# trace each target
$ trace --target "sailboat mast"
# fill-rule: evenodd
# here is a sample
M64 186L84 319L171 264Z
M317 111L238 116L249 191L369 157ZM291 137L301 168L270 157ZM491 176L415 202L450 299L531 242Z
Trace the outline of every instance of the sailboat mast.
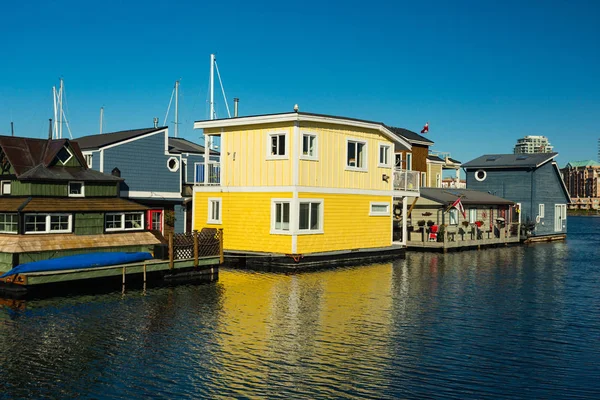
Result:
M56 88L57 87L53 86L53 105L54 117L53 134L53 138L58 139L58 129L57 122L58 120L57 115L58 117L57 110L57 95Z
M61 77L60 81L59 98L59 139L62 139L62 135L63 115L63 91L64 83L63 85L63 80Z
M179 85L180 83L178 79L175 84L175 119L174 126L175 124L174 135L176 137L178 137L178 95Z
M102 134L103 132L103 121L104 107L101 107L100 110L100 122L99 133Z
M214 54L211 54L210 57L210 120L214 120L214 69L215 61L216 59Z

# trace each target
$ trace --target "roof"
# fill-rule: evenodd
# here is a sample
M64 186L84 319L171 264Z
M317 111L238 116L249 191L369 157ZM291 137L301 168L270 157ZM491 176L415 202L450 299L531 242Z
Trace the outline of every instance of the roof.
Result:
M205 147L198 144L192 142L186 139L180 138L169 137L168 141L169 145L169 152L174 153L195 153L199 154L204 155L205 151ZM210 150L210 155L219 155L219 152L214 150Z
M434 144L434 142L414 132L404 128L394 127L387 127L396 134L405 138L412 144L421 144L430 145Z
M462 167L466 169L473 168L536 168L555 158L559 153L552 153L515 154L491 154L481 156L462 165Z
M73 154L78 160L81 166L76 169L86 170L87 166L85 160L77 143L64 139L41 139L20 137L4 136L0 136L0 147L8 159L15 172L18 179L24 174L33 168L38 167L42 169L48 168L59 152L67 143Z
M42 165L37 165L19 176L19 180L26 181L34 180L51 181L74 181L99 182L116 182L123 181L123 178L118 177L90 169L84 169L80 167L57 167L47 168Z
M429 160L435 162L445 163L445 160L436 155L433 155L431 154L427 156L427 160Z
M485 192L467 189L445 188L428 188L424 187L420 189L420 197L421 197L443 204L451 204L461 196L461 201L463 205L510 205L515 204L514 202Z
M63 198L31 197L3 197L0 203L0 211L5 212L106 212L141 211L146 211L149 207L121 198L112 197L84 198Z
M151 133L167 129L167 127L155 127L151 128L146 128L113 132L86 136L74 139L78 143L80 148L84 150L94 150L123 141L128 140Z
M569 161L565 167L566 168L571 167L569 168L586 167L600 167L600 163L592 160L583 160L579 161Z
M194 124L194 129L204 129L229 127L270 123L275 123L299 121L308 122L317 122L335 124L363 128L377 130L397 145L396 150L410 150L412 147L409 141L405 138L394 133L384 123L359 119L321 114L301 112L292 112L290 113L283 113L256 115L250 116L209 120L197 121Z

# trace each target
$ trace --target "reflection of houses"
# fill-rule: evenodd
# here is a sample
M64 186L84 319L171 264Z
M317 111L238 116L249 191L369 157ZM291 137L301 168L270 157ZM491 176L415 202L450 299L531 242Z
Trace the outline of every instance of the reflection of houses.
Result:
M505 154L485 155L475 159L463 165L466 171L467 188L487 192L516 202L521 210L520 217L522 222L527 225L529 231L535 236L563 237L567 230L566 211L566 206L570 201L568 193L554 159L558 153L539 153L535 154Z
M69 255L99 251L147 251L160 242L154 235L145 229L147 207L118 197L118 186L124 179L89 169L77 143L66 139L50 140L15 137L0 137L1 183L0 222L0 271L8 271L14 266L24 263Z
M485 192L463 189L421 188L420 195L416 202L411 214L411 226L408 247L413 248L448 249L455 248L492 245L518 242L520 229L518 212L514 202ZM458 208L451 206L460 198L465 213L464 217Z
M570 208L579 209L599 209L600 191L599 179L600 175L600 163L590 160L582 161L571 161L561 170L562 176L572 201L569 205Z
M220 137L222 155L216 179L194 187L194 229L205 227L223 227L225 249L229 251L273 253L283 255L302 255L326 252L384 248L392 245L392 203L394 198L403 199L403 206L406 211L406 196L418 194L418 173L394 168L394 149L410 150L412 146L381 123L331 116L298 112L275 114L196 122L194 128L203 129L207 144L215 137ZM206 171L217 167L207 162Z
M146 216L149 229L160 230L164 235L171 231L184 232L186 228L185 220L189 218L188 228L191 224L191 215L186 213L185 192L191 199L191 189L186 190L186 185L192 186L196 173L194 166L203 161L204 148L182 138L168 138L168 127L155 127L87 136L76 139L80 146L90 167L98 171L119 176L125 179L121 186L121 196L130 198L150 207Z

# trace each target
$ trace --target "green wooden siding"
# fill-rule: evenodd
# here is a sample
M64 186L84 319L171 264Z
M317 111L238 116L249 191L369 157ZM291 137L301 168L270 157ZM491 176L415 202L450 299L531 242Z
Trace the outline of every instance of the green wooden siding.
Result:
M12 181L11 195L18 196L33 196L56 197L68 197L68 183L66 182L51 183L45 182L44 183L30 182ZM113 183L92 183L94 184L85 183L85 197L116 197L117 193L117 186Z
M102 234L104 230L104 213L75 213L74 233L77 235L83 235Z
M33 185L29 182L13 181L11 187L11 195L18 196L27 196L30 194L31 190L31 185Z
M12 253L0 253L0 272L6 272L13 268L12 263L13 258Z
M114 183L96 183L92 184L86 183L85 186L85 197L117 197L117 185Z

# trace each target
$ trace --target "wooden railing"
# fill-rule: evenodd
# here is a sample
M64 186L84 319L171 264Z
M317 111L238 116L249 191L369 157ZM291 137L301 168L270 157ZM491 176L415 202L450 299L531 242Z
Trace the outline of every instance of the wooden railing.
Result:
M223 250L223 229L204 228L200 231L194 231L190 233L178 233L169 235L169 260L172 269L174 260L189 259L194 259L194 265L198 266L198 259L204 257L212 257L219 256L222 264L224 255Z

